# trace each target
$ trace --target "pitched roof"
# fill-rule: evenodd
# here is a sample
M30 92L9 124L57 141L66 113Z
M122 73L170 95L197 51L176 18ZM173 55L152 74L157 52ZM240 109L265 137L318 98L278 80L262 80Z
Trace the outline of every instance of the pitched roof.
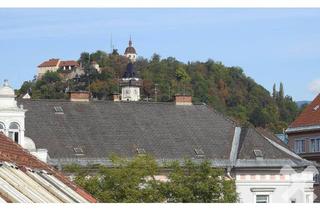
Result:
M136 52L135 48L130 46L131 47L127 47L125 50L125 54L124 52L125 56L127 54L136 54Z
M44 62L37 66L40 68L41 67L57 67L59 63L60 60L58 59L49 59L49 60Z
M82 164L91 163L99 163L108 164L108 156L115 154L126 157L132 157L136 155L138 150L142 149L153 156L158 160L181 160L185 158L198 158L196 150L201 149L206 159L228 163L233 145L236 124L219 113L205 105L179 106L169 103L125 102L95 101L84 103L56 100L20 100L19 103L24 105L27 110L26 115L26 136L32 138L38 148L48 148L51 164L67 164L71 162ZM252 127L241 131L240 145L237 159L250 160L256 160L252 155L254 148L262 149L266 159L285 159L295 166L305 163L298 158L287 153L272 144ZM63 114L57 114L53 111L55 106L60 106L63 110Z
M21 197L27 197L32 202L39 202L39 200L34 199L25 192L31 190L30 186L28 186L29 182L25 182L24 186L19 185L18 188L10 183L10 178L6 172L10 171L10 176L16 177L17 184L19 179L24 180L28 180L36 185L42 185L34 191L41 191L40 197L40 201L42 197L44 200L49 197L49 201L55 202L53 197L55 197L57 201L61 201L68 202L68 199L62 197L64 196L71 197L75 196L76 198L71 199L70 202L74 201L75 202L96 202L96 200L82 189L77 186L66 177L52 167L41 161L26 151L20 146L7 137L2 133L0 133L0 181L2 185L0 185L0 193L1 197L5 197L7 201L15 202L22 201L29 202L28 199L22 200L18 200L20 199L6 190L10 187L13 191L18 191L22 193ZM54 180L58 180L51 184L51 188L56 185L65 186L70 194L62 191L57 187L56 187L55 191L59 191L62 196L58 196L54 194L43 185L43 183L49 183L49 180L45 181L38 177L42 177ZM8 188L2 188L5 184ZM35 175L39 179L34 179ZM82 200L78 197L81 196ZM43 173L44 170L47 173Z
M320 124L320 93L303 111L290 125L289 128L293 128L311 126L319 126Z
M67 60L69 61L61 61L59 65L59 67L70 66L74 66L78 67L79 65L80 64L76 61L72 60Z

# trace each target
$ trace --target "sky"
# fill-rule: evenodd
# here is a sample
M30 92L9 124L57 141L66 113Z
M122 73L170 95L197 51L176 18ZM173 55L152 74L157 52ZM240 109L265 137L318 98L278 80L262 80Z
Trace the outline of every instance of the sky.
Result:
M2 9L0 11L0 80L8 79L13 88L19 88L24 81L32 80L37 70L37 65L50 58L71 59L77 60L82 52L94 52L98 50L111 51L111 35L114 47L122 54L128 44L128 40L131 34L134 46L139 56L150 58L154 52L163 58L172 56L183 62L212 59L221 62L227 66L240 66L246 75L250 77L270 91L275 82L278 88L281 81L284 85L285 94L292 96L294 100L312 100L320 91L320 9L174 9L52 9Z

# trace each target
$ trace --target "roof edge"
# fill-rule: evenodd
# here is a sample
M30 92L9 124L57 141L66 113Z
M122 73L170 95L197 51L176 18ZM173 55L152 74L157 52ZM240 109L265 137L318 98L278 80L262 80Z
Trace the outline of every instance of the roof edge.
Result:
M320 125L311 125L307 126L293 127L291 127L288 128L284 131L287 133L293 133L300 132L309 131L320 130Z
M235 165L236 164L237 156L239 148L240 140L241 131L241 127L235 127L234 134L233 138L232 145L230 153L230 161L232 165Z

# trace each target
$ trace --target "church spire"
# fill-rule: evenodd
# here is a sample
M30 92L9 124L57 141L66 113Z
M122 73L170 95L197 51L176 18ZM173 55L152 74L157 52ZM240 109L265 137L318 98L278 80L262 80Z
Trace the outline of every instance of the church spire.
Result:
M130 34L129 45L129 47L132 47L132 43L131 36Z

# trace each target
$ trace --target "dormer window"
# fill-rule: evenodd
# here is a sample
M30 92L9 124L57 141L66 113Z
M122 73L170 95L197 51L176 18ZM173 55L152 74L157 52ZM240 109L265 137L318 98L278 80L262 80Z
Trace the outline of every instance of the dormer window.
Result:
M136 150L138 155L145 155L146 153L145 149L143 148L137 148Z
M56 114L64 114L63 108L60 106L54 106L55 115Z
M18 123L11 123L9 127L9 139L10 137L13 141L14 139L14 142L19 143L19 137L20 127Z
M205 157L205 155L204 151L200 148L196 148L195 150L194 148L195 155L196 153L196 158L199 158L200 159Z
M73 149L76 156L80 156L84 155L84 151L82 147L80 146L78 146L74 148Z

